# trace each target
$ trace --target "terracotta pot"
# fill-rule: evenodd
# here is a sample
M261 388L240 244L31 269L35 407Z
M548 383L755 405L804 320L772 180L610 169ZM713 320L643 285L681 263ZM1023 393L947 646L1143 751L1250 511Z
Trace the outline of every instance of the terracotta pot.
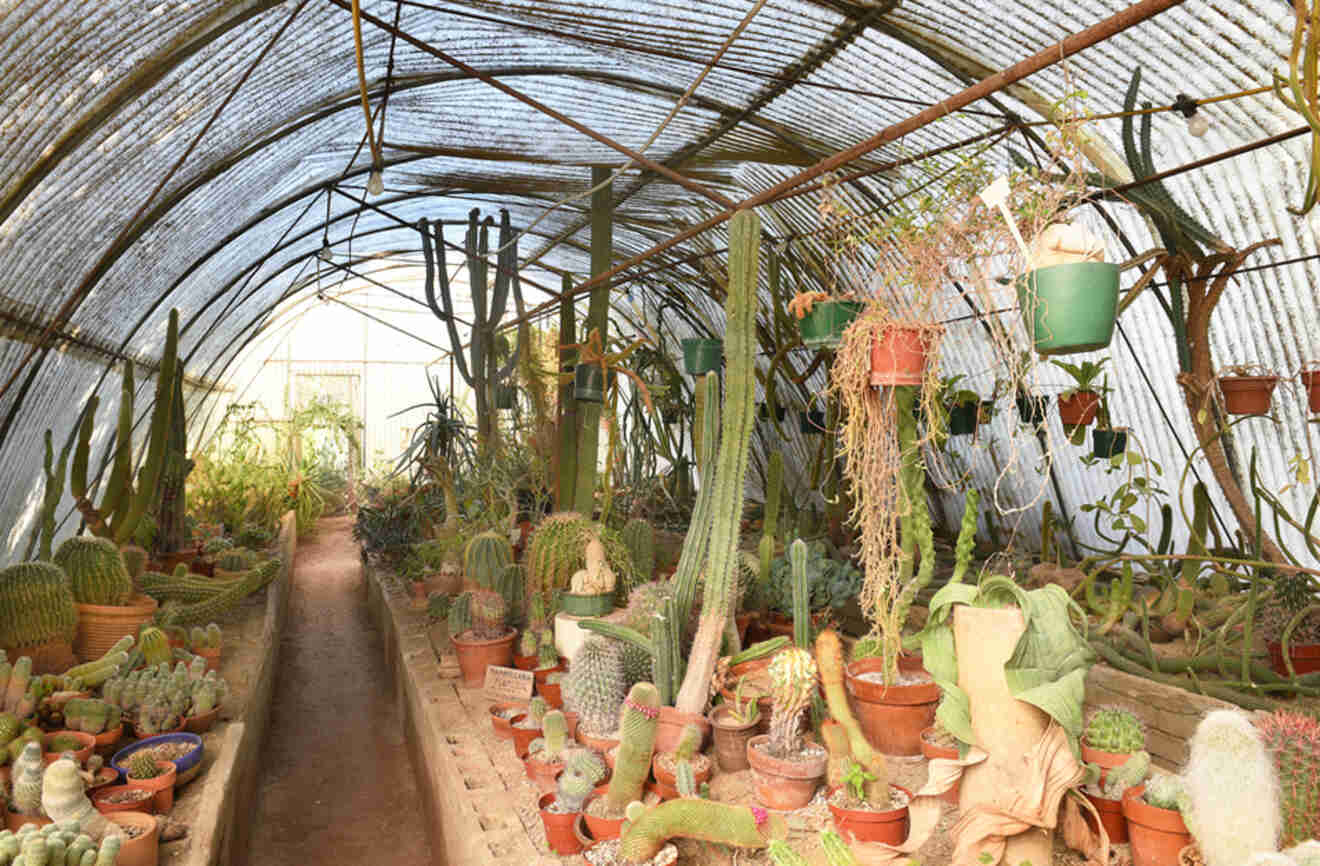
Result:
M754 773L758 799L767 808L785 811L801 808L810 802L825 775L828 757L827 753L822 749L819 757L803 761L793 761L774 758L758 747L769 740L768 735L757 735L748 741L746 752L748 761Z
M6 828L13 832L17 833L20 828L27 824L33 824L39 827L45 826L53 823L52 819L44 816L33 816L23 815L6 809Z
M1179 812L1152 806L1141 799L1146 786L1142 785L1126 790L1122 802L1122 812L1127 822L1134 866L1176 866L1179 862L1179 852L1193 840Z
M1308 390L1308 400L1311 413L1320 413L1320 370L1304 370L1299 374L1299 378L1303 384Z
M930 344L924 330L891 325L875 338L871 346L870 359L870 382L871 386L920 385L924 378Z
M549 762L529 756L524 761L525 772L527 776L542 794L554 793L556 787L556 780L565 767L562 761Z
M555 709L561 709L563 706L563 700L560 682L550 683L543 682L536 685L537 692L546 700L548 706Z
M108 814L133 811L150 813L155 814L154 796L147 792L145 799L120 803L109 802L110 798L127 791L142 791L142 789L126 785L113 785L97 789L91 795L91 800L94 807L103 814Z
M848 664L845 669L846 685L852 697L859 723L869 743L885 755L921 755L921 731L933 725L940 694L938 686L932 681L913 685L888 686L859 679L862 674L883 670L883 659L865 658ZM919 671L919 662L900 662L900 671L911 670L914 663Z
M1100 782L1103 783L1107 778L1109 771L1122 766L1131 757L1131 753L1112 753L1096 749L1087 745L1083 738L1080 742L1080 752L1082 761L1097 764L1101 769Z
M592 848L596 845L598 841L591 832L586 823L586 816L582 813L578 813L576 819L573 824L573 829L575 837L584 851Z
M850 836L860 842L880 842L896 846L906 840L909 828L909 812L907 803L898 808L882 811L851 809L838 806L827 800L827 805L833 817L837 831L847 840ZM891 789L901 791L910 802L912 795L907 789L897 785L890 785Z
M125 839L116 862L116 866L157 866L159 857L159 836L160 822L155 816L141 812L130 811L108 815L107 819L123 827L135 826L144 830L135 839Z
M620 739L595 735L583 730L579 730L577 734L577 739L579 743L604 755L611 749L619 745Z
M1320 645L1310 644L1300 644L1293 642L1289 644L1289 653L1295 671L1298 675L1320 671ZM1281 643L1271 642L1267 644L1271 667L1276 673L1282 676L1288 676L1287 667L1283 655Z
M921 732L920 741L922 755L928 760L937 759L946 759L955 760L959 757L958 749L939 745L929 741L926 737L934 731L933 726L925 729ZM959 791L962 781L958 781L949 791L942 795L940 799L955 805L959 804Z
M192 650L194 654L203 658L206 662L206 670L211 671L219 671L222 648L218 647L212 648L206 647Z
M412 608L417 609L425 609L427 605L427 599L428 589L425 581L419 580L410 581L410 603Z
M1079 391L1068 397L1059 399L1058 404L1060 421L1067 426L1089 425L1094 422L1099 408L1100 398L1095 392L1087 391Z
M174 799L174 789L177 773L176 765L170 761L156 761L157 767L164 771L158 776L148 779L135 779L129 774L125 773L125 784L129 787L152 791L154 795L155 812L162 814L168 813L172 810Z
M534 655L526 656L514 654L514 666L520 670L535 670L538 663L538 656Z
M152 621L158 607L156 600L146 595L136 595L124 606L75 604L78 617L77 630L73 646L75 654L84 662L102 658L124 635L136 637L139 627Z
M86 790L89 795L93 791L105 786L119 782L119 772L112 767L104 766L96 774L92 782L88 784Z
M677 797L676 773L665 768L660 763L661 754L656 754L652 760L652 772L658 786L662 792L662 796L666 789L672 790ZM710 761L708 757L704 762L693 761L694 782L698 785L710 779L712 769Z
M508 718L503 718L496 714L503 710L517 709L521 715L526 709L523 704L514 702L504 702L491 705L488 711L490 715L493 729L497 738L507 740L513 740L513 734L510 721L518 716L512 716Z
M1100 820L1106 831L1110 844L1123 844L1128 842L1129 838L1126 819L1123 814L1123 807L1122 800L1113 800L1083 791L1085 795L1095 808ZM1089 824L1091 819L1087 815Z
M479 688L483 686L487 667L491 665L508 666L512 660L512 646L517 633L510 628L505 636L491 640L474 639L470 630L452 638L463 675L464 685L469 688Z
M43 759L48 766L61 758L62 753L47 751L54 737L64 735L71 736L81 742L82 746L74 752L77 762L81 765L85 764L96 746L96 737L90 734L74 731L58 731L43 735L42 741L43 745Z
M729 714L727 705L721 705L713 710L710 718L713 737L715 758L723 772L735 772L748 769L749 765L747 758L747 742L758 733L758 721L749 722L741 725L733 723L727 718Z
M539 727L529 729L518 727L519 723L525 719L526 714L513 717L510 721L510 731L515 750L520 754L527 754L531 741L543 736L543 729Z
M113 729L94 735L95 744L94 749L95 753L105 756L113 754L116 749L115 747L122 737L125 727L122 723Z
M549 675L553 673L562 673L567 669L562 661L552 667L537 669L534 670L534 682L537 688L540 688L546 681Z
M684 727L689 724L695 724L702 729L702 738L698 750L703 750L709 741L711 728L709 721L702 715L682 712L673 707L660 707L655 739L654 751L657 753L672 752L677 748Z
M72 643L68 641L52 641L38 645L17 647L5 647L4 650L10 660L15 662L19 657L26 656L31 658L31 674L60 674L77 664L78 660L75 655Z
M1218 381L1219 387L1224 399L1225 412L1236 415L1260 415L1268 413L1270 409L1273 391L1278 381L1278 376L1269 375L1265 376L1221 376Z
M577 812L551 813L546 809L556 801L556 793L546 793L539 798L538 807L545 831L547 843L554 852L562 856L572 855L581 852L583 848L572 828L581 814Z
M195 716L189 716L184 719L184 730L191 733L200 734L207 732L212 728L219 715L220 707L216 706L209 711Z
M590 805L593 800L603 797L608 789L608 785L601 785L596 787L593 794L588 797L583 808L583 817L592 838L598 841L602 841L619 838L624 820L622 816L617 819L610 819L593 816L590 811Z

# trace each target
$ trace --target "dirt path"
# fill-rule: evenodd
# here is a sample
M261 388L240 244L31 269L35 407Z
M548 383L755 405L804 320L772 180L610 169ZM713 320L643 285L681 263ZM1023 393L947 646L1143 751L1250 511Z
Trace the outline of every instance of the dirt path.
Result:
M351 517L322 520L317 538L299 542L288 624L284 635L268 735L259 760L263 762L259 801L253 811L249 866L307 863L430 863L431 856L422 816L422 803L403 738L401 720L391 694L379 633L373 628L362 600L362 577L358 549L351 537Z

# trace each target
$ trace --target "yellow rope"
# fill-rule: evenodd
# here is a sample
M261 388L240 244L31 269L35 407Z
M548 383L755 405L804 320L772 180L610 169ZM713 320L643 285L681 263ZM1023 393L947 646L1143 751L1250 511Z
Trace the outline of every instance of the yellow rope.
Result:
M352 16L356 62L362 107L365 115L366 129L369 148L371 152L374 166L379 167L382 161L382 156L374 135L373 122L370 109L365 72L360 12L360 0L352 0Z

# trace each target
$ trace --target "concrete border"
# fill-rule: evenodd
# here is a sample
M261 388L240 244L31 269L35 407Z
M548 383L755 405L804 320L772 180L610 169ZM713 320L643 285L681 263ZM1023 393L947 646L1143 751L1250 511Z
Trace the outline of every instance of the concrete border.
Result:
M184 866L225 866L246 861L251 821L250 810L239 811L238 803L250 804L256 801L260 769L257 759L267 728L279 656L281 637L286 623L297 543L295 514L290 510L282 518L279 538L280 554L283 564L279 577L268 586L261 641L264 653L247 699L245 717L226 726L219 753L206 774L197 815L190 829L190 846L179 861Z
M476 866L480 864L531 866L546 858L534 847L527 822L540 822L534 807L526 816L513 806L527 795L521 788L522 766L509 755L494 755L478 733L482 724L489 725L483 693L461 687L458 680L444 678L428 635L425 612L413 610L405 592L382 579L381 571L364 561L364 587L371 616L381 633L386 665L400 710L409 753L424 800L423 807L431 843L433 866ZM510 774L506 765L515 763L517 768Z

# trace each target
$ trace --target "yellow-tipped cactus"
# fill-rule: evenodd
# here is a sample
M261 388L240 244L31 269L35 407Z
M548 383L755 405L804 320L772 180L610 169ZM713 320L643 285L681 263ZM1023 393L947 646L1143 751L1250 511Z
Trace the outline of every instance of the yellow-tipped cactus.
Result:
M796 754L801 750L800 722L802 713L810 704L816 682L817 666L810 653L798 647L792 647L776 655L770 666L772 711L768 748L772 755L780 758Z

